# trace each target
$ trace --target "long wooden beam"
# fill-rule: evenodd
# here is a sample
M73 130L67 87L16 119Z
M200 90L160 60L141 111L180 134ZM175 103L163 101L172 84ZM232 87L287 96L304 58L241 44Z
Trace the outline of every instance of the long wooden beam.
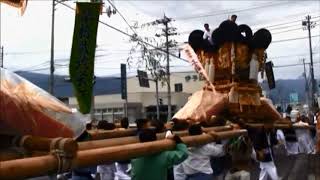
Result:
M33 151L43 151L48 152L52 149L58 149L68 153L74 154L78 149L78 145L76 141L74 139L70 138L48 138L32 136L16 136L0 135L0 139L3 139L5 144L9 147L15 146L21 148L22 148L30 152Z
M94 140L106 139L115 138L131 136L135 136L137 132L137 129L135 128L128 128L130 129L120 130L92 130L88 131L91 136L91 139ZM221 129L229 129L232 127L230 126L217 126L219 127L214 127L204 128L206 132L206 129L210 130L210 128ZM185 132L187 131L182 131Z
M62 170L64 171L68 171L75 168L92 166L99 164L105 164L105 163L134 158L142 156L148 155L167 150L174 148L175 144L172 140L166 139L156 141L144 143L137 143L125 145L102 148L80 151L79 150L74 158L70 160L70 166ZM59 162L57 156L53 155L47 155L45 156L37 157L6 161L1 161L0 172L0 179L19 179L39 176L57 173ZM182 139L188 146L192 146L204 144L225 138L229 138L233 136L237 136L248 133L246 130L231 130L224 135L218 132L216 132L195 136L190 136L182 137Z
M316 126L308 125L291 124L290 123L276 124L271 124L267 125L269 124L259 123L246 123L247 126L251 128L269 128L284 129L288 129L292 128L297 129L314 129L315 127Z
M134 136L128 136L130 137L115 138L109 139L97 140L82 142L78 143L79 147L79 150L83 150L94 149L98 148L109 147L113 146L130 144L134 143L138 143L139 141L138 137ZM220 126L218 127L203 128L205 132L212 132L210 131L219 132L228 131L232 130L232 127L230 126ZM180 136L186 136L188 135L188 131L177 131L173 133L176 134L178 134ZM158 139L162 139L165 137L165 133L159 133L161 134L157 134Z
M37 151L41 151L48 152L53 148L62 150L69 153L75 153L78 149L78 145L75 140L68 138L59 138L61 139L53 138L47 138L32 136L16 136L0 135L0 139L4 139L4 142L0 144L5 147L9 147L13 145L19 147L23 148L29 152ZM131 134L133 131L135 136L137 130L133 129L127 129L129 130L104 131L100 134L96 133L94 139L99 139L103 137L109 138L109 139L91 141L89 142L84 142L83 144L91 144L86 147L91 147L88 149L120 145L138 142L138 139ZM220 126L218 127L214 127L204 128L205 132L211 131L215 131L219 132L220 131L230 130L233 128L230 126ZM181 136L184 136L188 135L188 131L175 131L175 133ZM105 145L101 144L102 145L95 146L95 141L100 142L106 142ZM159 139L164 139L164 132L157 135ZM120 138L111 138L110 134L115 133L115 137L119 136ZM131 135L127 137L122 137L122 135ZM81 150L89 148L83 148L83 145L81 145Z
M131 129L119 130L92 130L88 131L91 136L91 139L96 140L102 139L117 138L121 137L132 136L136 135L137 130L135 129L137 128L129 128Z

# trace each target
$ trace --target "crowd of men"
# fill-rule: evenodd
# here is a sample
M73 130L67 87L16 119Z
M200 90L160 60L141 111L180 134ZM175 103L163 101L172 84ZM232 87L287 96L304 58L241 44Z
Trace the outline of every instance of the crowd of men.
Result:
M296 160L307 157L302 155L312 154L316 153L315 143L320 137L317 138L316 128L278 129L272 127L256 128L249 127L242 123L241 119L232 119L242 127L248 129L248 136L242 136L188 148L184 143L179 136L172 133L175 131L188 130L190 136L194 136L204 134L203 127L210 126L221 126L232 123L223 117L214 117L211 124L204 123L194 124L188 124L187 122L175 121L165 123L159 120L136 119L136 134L141 143L157 141L157 133L166 133L165 138L173 140L176 144L174 149L123 161L114 162L91 167L76 169L69 173L63 175L59 175L59 179L86 180L98 179L103 180L211 180L249 180L253 178L252 169L258 166L260 170L257 179L261 180L296 179L305 179L289 172L292 168L296 170L302 167L296 167ZM99 121L97 128L105 130L124 130L129 128L128 118L124 118L114 124L107 121ZM301 126L313 125L313 119L299 113L292 116L288 111L285 120ZM276 161L284 157L287 165L287 171L280 176ZM203 38L212 45L212 31L206 23L204 26L205 30ZM84 132L77 140L80 142L90 140L90 136L88 132ZM229 21L236 22L237 16L233 14ZM90 130L93 127L89 123L86 129ZM317 118L320 122L320 116L318 112Z
M179 136L172 133L175 131L188 130L190 136L199 135L204 133L203 128L207 125L202 123L189 125L190 124L177 121L168 123L157 120L137 119L136 124L137 129L136 133L141 143L154 141L158 140L156 134L165 132L166 138L171 139L176 143L175 149L141 157L129 160L114 162L86 168L76 169L69 173L58 177L62 179L83 180L97 179L106 180L191 180L209 180L216 179L220 180L224 179L229 180L235 179L246 180L252 179L252 169L258 165L260 169L259 180L265 180L270 179L275 180L280 179L275 161L280 157L285 157L289 168L294 169L295 161L299 158L306 158L300 155L306 155L315 153L316 132L312 129L304 128L280 130L282 129L267 128L263 129L247 128L248 135L194 147L187 148ZM123 118L121 121L115 124L104 121L99 121L97 128L105 130L123 130L129 128L129 123L127 118ZM293 119L288 114L285 119L300 125L307 125L309 121L307 117L298 113ZM288 169L288 173L282 173L281 179L300 179L292 176ZM219 125L224 125L229 122L221 118L214 118L215 122ZM84 133L77 141L84 141L89 139L88 133ZM89 124L88 129L92 128Z

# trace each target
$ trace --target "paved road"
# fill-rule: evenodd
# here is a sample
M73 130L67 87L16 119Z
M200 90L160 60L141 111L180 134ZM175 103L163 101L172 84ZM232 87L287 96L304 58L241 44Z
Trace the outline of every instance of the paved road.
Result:
M278 173L282 180L320 180L320 155L311 155L301 154L299 155L294 156L276 155L275 158L275 162L278 172ZM257 180L260 171L257 164L255 169L251 172L251 180Z

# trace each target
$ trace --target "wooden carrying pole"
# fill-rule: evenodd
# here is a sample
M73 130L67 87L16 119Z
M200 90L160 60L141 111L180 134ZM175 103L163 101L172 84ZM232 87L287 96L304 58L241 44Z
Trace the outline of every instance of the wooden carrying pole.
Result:
M117 138L121 137L132 136L136 135L137 130L134 128L130 129L120 130L94 130L88 131L91 136L91 137L93 140L104 139Z
M267 128L284 129L291 129L289 128L298 129L314 129L315 127L316 126L307 125L291 124L287 124L289 123L285 124L286 123L281 124L280 123L278 124L269 124L271 125L260 123L247 123L246 125L250 128Z
M115 138L131 136L135 136L137 131L137 129L135 128L129 128L131 129L119 130L93 130L89 131L90 136L91 134L91 139L93 140L106 139ZM218 129L227 130L228 130L233 127L229 126L219 126L217 127L204 128L206 131L206 129L211 130L210 128L214 128L214 130Z
M116 161L129 159L152 154L166 150L173 149L175 145L174 141L168 139L158 140L158 141L143 143L137 143L125 145L102 148L80 151L73 158L68 161L65 161L57 156L53 154L39 157L20 159L16 160L4 161L1 162L0 171L0 179L20 179L29 177L33 177L64 172L75 168L92 166L99 164L103 164ZM192 146L204 144L218 140L247 134L247 130L231 130L222 133L216 132L195 136L182 137L183 142L189 146ZM66 163L60 163L62 162L68 162Z
M137 136L132 136L128 137L116 138L110 139L98 140L82 142L78 143L79 145L79 150L84 150L100 148L107 147L122 145L130 144L139 142L139 140ZM232 127L230 126L218 126L220 127L216 127L204 128L204 132L209 132L213 131L216 132L220 132L225 131L232 130ZM176 134L180 136L186 136L188 135L188 131L184 130L186 131L177 131L173 133ZM162 139L165 137L165 133L160 133L156 135L158 139Z
M36 151L37 152L50 152L51 149L59 149L70 154L74 154L78 149L78 144L80 145L79 150L93 149L95 148L108 147L112 146L129 144L138 142L138 138L136 136L122 137L121 136L126 134L130 136L131 129L123 133L119 130L116 132L120 132L121 135L120 138L113 138L101 140L97 140L78 143L74 140L69 138L48 138L32 136L18 136L0 135L0 139L4 140L0 145L0 147L9 147L14 146L25 149L28 153ZM204 128L204 132L213 131L219 132L222 131L231 130L233 126L220 126L218 127L214 127ZM100 135L96 133L96 137L100 137L98 139L105 137L111 133L115 133L115 131L105 131ZM180 136L184 136L188 135L188 131L175 131L174 133ZM165 133L158 134L158 139L164 139Z
M29 152L34 151L43 151L48 152L52 149L59 149L67 153L71 154L75 154L78 149L78 144L74 139L70 138L48 138L32 136L26 135L28 136L14 136L0 135L0 138L5 140L5 144L8 146L14 146L25 149Z

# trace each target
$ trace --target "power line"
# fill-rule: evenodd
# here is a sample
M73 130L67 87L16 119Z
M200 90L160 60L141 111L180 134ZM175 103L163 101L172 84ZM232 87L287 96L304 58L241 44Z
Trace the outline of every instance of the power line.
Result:
M292 41L304 39L310 38L308 37L300 37L298 38L285 39L274 41L271 42L274 43L279 43L283 42ZM310 36L313 37L319 37L320 35L313 35L315 36Z
M279 34L293 31L302 30L303 30L301 27L300 28L290 29L288 30L275 32L271 33L272 35L277 34Z
M284 29L288 29L286 28L301 26L301 24L294 24L294 25L279 27L272 28L271 26L271 28L265 27L263 28L268 28L268 30L273 31L271 30L276 30L281 29L279 30ZM320 20L316 20L315 22L319 22ZM298 21L301 22L301 20Z
M51 50L43 50L39 51L20 51L22 52L14 51L4 53L4 55L8 56L9 55L20 55L35 54L44 54L49 52ZM118 50L102 49L96 49L96 52L103 51L112 51L127 52L130 50L124 50L116 49ZM67 52L71 50L69 49L61 50L63 49L59 50L55 50L55 52ZM101 46L99 47L103 47L105 46Z
M134 36L127 33L121 30L106 23L102 21L98 21L102 24L123 34L130 37L131 38L135 38ZM299 40L309 38L307 37L299 37L301 38L284 39L276 41L271 42L273 43L279 43L289 41ZM137 40L139 41L154 48L156 49L154 50L158 50L162 52L167 53L166 51L153 45L150 43L143 41L139 39ZM188 61L177 56L173 54L169 53L168 54L174 57L183 61L188 62ZM58 2L69 8L70 9L74 10L75 9L61 2ZM315 36L311 36L314 37L319 37L320 35L313 35Z
M272 40L272 44L277 43L285 42L289 41L293 41L297 40L306 39L310 37L300 37L298 38L284 39L273 41ZM320 33L319 35L310 36L313 37L320 37Z
M119 29L104 22L99 20L99 24L100 23L110 28L123 34L124 35L125 35L131 38L136 39L142 43L143 43L154 48L156 50L160 51L164 53L167 53L166 50L159 48L152 44L137 38L137 34L133 35L131 35ZM169 53L169 55L183 61L188 62L188 60L181 58L176 55ZM75 10L74 8L60 1L57 2L59 3L70 9Z
M298 66L302 66L305 64L301 63L296 63L298 64L293 64L281 65L273 66L273 68L282 68L289 67ZM316 62L312 64L316 64L320 63L320 62ZM304 63L307 64L311 64L309 63Z
M40 67L43 66L48 66L49 61L45 61L45 62L28 67L22 69L14 70L17 71L40 71L45 69L45 67ZM308 53L302 53L300 54L295 54L282 56L270 57L267 59L271 60L283 58L294 57L305 56L310 54ZM120 58L122 59L117 58L116 59L100 60L96 60L95 63L101 64L110 62L115 61L125 60L128 58ZM59 59L55 59L55 62L62 62L67 61L70 59L68 58L61 58ZM190 67L192 66L186 65L173 65L169 67ZM66 66L69 64L55 64L61 67L62 66ZM101 55L100 57L104 57L108 55L106 53L105 55ZM313 54L319 54L320 52L313 52ZM134 58L138 58L141 56L136 56L138 57L134 57ZM49 69L49 67L46 67L46 69ZM110 69L112 69L111 67Z
M283 56L269 57L267 58L270 59L276 59L290 57L296 57L309 55L309 53L302 53L300 54L287 55ZM312 54L319 54L320 52L315 52Z
M211 14L207 14L195 16L186 17L176 18L174 19L181 20L196 19L198 18L207 17L223 15L233 13L245 11L257 9L268 7L281 5L289 3L290 2L280 2L282 3L273 4L269 4L261 6L254 7L248 8L237 10L235 10L227 12Z
M270 22L275 22L275 20L280 19L289 19L293 17L295 17L300 18L300 17L305 15L308 14L308 13L313 15L314 14L316 16L320 14L317 12L310 13L309 11L307 12L292 14L285 16L277 16L282 18L273 19L275 18L264 19L267 25L269 21ZM280 26L293 23L297 22L301 22L297 20L290 20L290 21L279 23L281 24L275 24L275 25L273 24L265 26L266 27ZM254 27L258 25L260 25L260 23L256 24L252 24L253 28Z
M279 26L290 24L297 22L301 22L301 18L300 20L296 20L282 23L272 25L266 26L262 26L265 28L270 28L274 27ZM315 16L317 17L312 17L312 19L319 18L320 16Z
M258 28L254 28L252 29L253 31L256 30L263 28L269 28L267 29L271 31L273 30L282 29L286 29L290 27L294 27L301 26L301 24L292 25L283 27L278 27L276 26L280 26L288 24L291 24L297 22L301 22L301 20L296 20L287 22L284 23L276 24L268 26L262 26ZM194 30L189 30L181 32L180 31L179 35L188 34L192 32ZM318 18L320 17L320 16L315 16L317 17L313 17L313 19ZM320 21L320 20L316 20L317 22ZM277 28L272 28L272 27L276 27ZM256 25L254 26L258 26L260 25Z
M114 9L118 12L121 17L129 27L135 35L136 34L138 34L136 32L132 27L127 21L126 19L122 14L110 0L107 0Z
M304 29L300 27L298 28L290 29L282 31L272 32L270 33L274 35L275 34L281 34L282 33L294 31L302 30ZM316 24L316 26L317 26L317 25Z
M286 29L293 27L301 26L301 24L295 24L287 26L282 26L273 28L271 27L272 28L264 27L265 28L266 28L271 31L275 30L279 30ZM258 29L253 29L256 30Z

